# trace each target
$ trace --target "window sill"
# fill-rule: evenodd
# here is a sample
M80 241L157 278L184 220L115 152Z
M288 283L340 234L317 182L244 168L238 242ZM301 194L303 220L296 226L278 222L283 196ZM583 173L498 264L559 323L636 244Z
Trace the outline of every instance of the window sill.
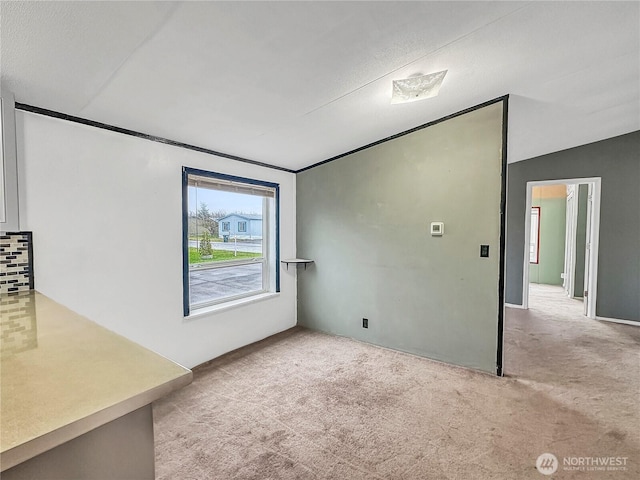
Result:
M280 296L279 292L268 292L260 294L242 298L219 304L201 308L194 311L184 318L184 320L189 320L198 318L204 316L215 314L242 306Z

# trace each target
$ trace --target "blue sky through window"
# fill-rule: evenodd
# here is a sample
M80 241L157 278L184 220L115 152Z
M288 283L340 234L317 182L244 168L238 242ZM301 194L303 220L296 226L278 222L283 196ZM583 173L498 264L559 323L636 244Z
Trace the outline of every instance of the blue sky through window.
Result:
M262 209L263 197L238 193L221 191L202 188L198 188L196 202L196 187L188 187L189 203L189 210L195 212L203 201L206 204L211 212L224 211L228 213L237 212L241 212L249 214L262 214Z

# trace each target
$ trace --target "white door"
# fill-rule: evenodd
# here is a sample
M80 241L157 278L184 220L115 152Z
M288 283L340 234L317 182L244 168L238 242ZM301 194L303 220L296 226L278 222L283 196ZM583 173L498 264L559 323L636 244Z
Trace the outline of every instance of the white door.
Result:
M592 247L592 234L593 224L592 220L593 210L593 184L589 182L588 187L587 214L586 225L585 263L584 280L584 315L588 316L590 311L591 311L590 306L592 299L591 295L589 295L590 276L591 272L590 268Z
M576 192L577 192L576 185L567 185L566 212L565 257L564 262L563 285L565 292L569 297L573 297L574 289L575 261L575 250L576 228L577 219Z

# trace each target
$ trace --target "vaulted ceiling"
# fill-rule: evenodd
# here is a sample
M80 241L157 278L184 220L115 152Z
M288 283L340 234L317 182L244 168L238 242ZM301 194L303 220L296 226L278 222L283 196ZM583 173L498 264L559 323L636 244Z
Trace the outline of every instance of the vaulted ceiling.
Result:
M15 101L296 170L505 94L510 94L509 161L513 162L640 129L640 2L123 2L1 2L1 7L1 74L3 84L16 95ZM406 104L390 105L391 80L448 69L439 97Z

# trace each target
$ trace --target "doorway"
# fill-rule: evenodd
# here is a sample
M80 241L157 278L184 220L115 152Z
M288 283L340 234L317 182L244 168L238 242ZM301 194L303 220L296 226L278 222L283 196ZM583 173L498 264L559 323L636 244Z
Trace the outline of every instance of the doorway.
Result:
M525 244L530 248L525 248L523 276L523 309L529 309L529 289L531 283L563 286L566 297L583 299L584 315L592 319L596 318L598 249L600 206L600 184L601 178L592 178L565 179L528 182L527 187L525 227Z

